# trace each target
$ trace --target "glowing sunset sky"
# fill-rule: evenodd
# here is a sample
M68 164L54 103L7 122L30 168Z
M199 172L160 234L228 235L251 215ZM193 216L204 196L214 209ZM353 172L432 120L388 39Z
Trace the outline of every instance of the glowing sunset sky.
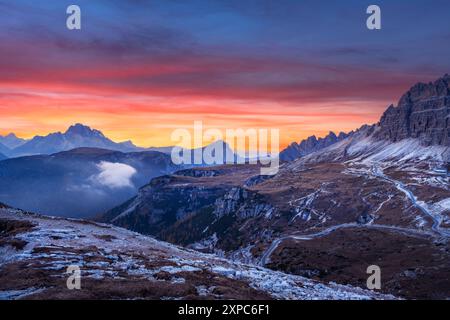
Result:
M266 1L260 0L194 1L94 0L52 1L0 0L0 134L13 132L24 138L65 130L71 124L80 122L100 130L116 141L131 140L141 146L170 145L170 132L175 128L191 126L194 120L202 120L205 126L221 128L280 128L283 146L313 134L323 136L329 131L350 131L366 123L375 123L388 105L396 102L401 94L417 81L432 81L450 71L450 1L376 1L382 10L382 31L370 31L365 27L366 8L373 1ZM66 30L66 7L71 4L80 5L82 12L82 31Z

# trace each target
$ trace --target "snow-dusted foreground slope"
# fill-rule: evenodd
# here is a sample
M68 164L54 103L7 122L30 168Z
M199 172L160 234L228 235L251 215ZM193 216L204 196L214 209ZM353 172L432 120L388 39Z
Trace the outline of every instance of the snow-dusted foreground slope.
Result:
M99 299L193 299L197 298L218 299L392 299L392 297L353 287L333 284L323 284L300 277L269 270L264 268L235 263L209 255L184 249L117 227L83 221L62 219L36 215L9 208L0 208L0 299L60 299L64 298ZM66 272L69 265L78 265L81 270L81 290L69 290L66 285L68 276Z

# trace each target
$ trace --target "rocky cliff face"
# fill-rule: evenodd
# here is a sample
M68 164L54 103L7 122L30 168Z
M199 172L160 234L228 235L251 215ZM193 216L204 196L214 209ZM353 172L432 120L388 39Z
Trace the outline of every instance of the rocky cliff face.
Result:
M264 202L257 194L245 188L239 187L234 187L222 197L216 200L214 208L214 214L219 218L225 215L235 215L239 219L245 219L253 217L257 217L263 215L269 218L275 211L274 207L269 204Z
M188 245L214 236L218 238L217 247L221 250L229 250L238 249L243 242L247 243L258 239L258 232L264 228L255 227L259 223L265 224L277 211L275 207L268 202L266 198L251 188L269 179L258 176L259 170L258 166L242 165L240 166L223 166L211 168L201 168L178 171L174 175L161 177L153 179L150 184L142 188L136 197L102 216L101 221L113 223L142 233L151 234L163 239L176 243ZM253 232L246 232L241 236L234 238L229 236L233 234L237 234L243 223L250 219L260 220L258 223L248 224L249 228L253 228Z
M352 133L348 134L341 132L337 137L334 132L330 132L328 135L323 138L317 138L313 135L304 140L299 143L294 142L285 149L280 153L280 159L284 161L291 161L304 156L323 149L347 138Z
M375 137L389 140L395 142L408 138L415 138L420 139L421 143L426 146L435 145L450 146L450 75L446 75L432 83L418 83L402 96L395 108L392 104L385 112L381 118L379 125L380 129Z
M400 162L432 163L436 166L444 166L450 162L450 75L446 75L434 82L416 84L400 98L397 106L391 105L384 113L378 123L371 125L365 125L351 133L349 137L313 153L303 156L294 162L293 166L301 166L305 163L332 162L341 162L351 160L360 160L364 159L369 162L373 161L398 164Z

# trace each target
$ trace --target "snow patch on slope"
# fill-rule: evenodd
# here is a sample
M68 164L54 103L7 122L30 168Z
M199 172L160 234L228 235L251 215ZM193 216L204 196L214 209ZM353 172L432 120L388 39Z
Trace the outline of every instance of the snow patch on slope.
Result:
M74 263L82 266L83 274L95 279L115 279L119 276L139 276L144 281L155 281L154 274L163 271L173 275L182 272L209 272L248 283L251 287L269 294L276 299L394 299L389 295L384 295L356 287L331 284L324 284L298 276L290 275L263 268L230 261L216 256L185 249L117 227L78 220L39 216L8 209L0 209L0 219L21 220L36 224L32 230L20 234L16 237L29 242L24 248L10 253L8 260L0 264L0 268L14 261L26 261L37 260L42 262L41 268L51 267L61 269L61 276L67 266ZM6 299L13 299L37 289L31 287L25 292L15 292L16 287L0 293ZM169 281L182 282L182 278L178 276ZM35 251L36 247L47 250Z

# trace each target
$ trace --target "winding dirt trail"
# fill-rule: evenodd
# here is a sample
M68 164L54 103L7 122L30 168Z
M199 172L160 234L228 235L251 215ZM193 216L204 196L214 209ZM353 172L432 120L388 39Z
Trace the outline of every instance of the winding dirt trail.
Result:
M367 174L389 182L395 185L398 190L405 194L412 204L432 219L432 225L429 232L416 229L386 225L374 224L367 224L347 223L333 226L316 233L301 235L291 234L275 239L261 257L259 265L264 266L270 261L270 257L282 242L286 240L296 240L305 241L326 236L337 230L347 228L360 228L386 230L416 237L450 237L450 231L442 229L440 226L443 219L442 217L431 212L417 201L417 197L401 182L386 176L380 166L373 164L370 170L367 171ZM384 201L379 208L387 202Z
M450 231L446 230L443 230L440 226L443 220L443 217L437 214L434 214L425 207L419 203L418 204L417 198L412 191L407 188L406 185L399 181L391 178L385 175L382 169L378 165L374 164L371 169L371 173L375 176L379 178L394 184L397 189L405 194L412 204L426 215L432 219L432 223L431 230L432 230L441 236L446 237L450 237Z
M316 233L303 235L289 235L278 238L274 240L266 251L262 254L259 264L260 266L264 266L270 261L270 257L273 253L283 241L289 240L293 240L306 241L326 236L339 229L352 228L368 229L385 230L400 233L405 235L417 237L422 238L427 238L432 237L437 235L431 232L430 232L413 229L394 226L376 224L366 225L354 223L346 223L344 224L336 225Z

